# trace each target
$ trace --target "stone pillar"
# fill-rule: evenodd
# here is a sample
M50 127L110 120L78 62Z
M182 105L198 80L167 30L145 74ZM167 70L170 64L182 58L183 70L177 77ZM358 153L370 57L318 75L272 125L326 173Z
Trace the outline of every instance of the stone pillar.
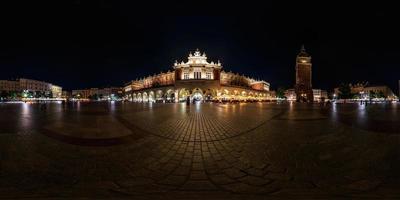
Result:
M177 90L176 89L174 93L175 99L176 104L178 101L179 103L179 91Z

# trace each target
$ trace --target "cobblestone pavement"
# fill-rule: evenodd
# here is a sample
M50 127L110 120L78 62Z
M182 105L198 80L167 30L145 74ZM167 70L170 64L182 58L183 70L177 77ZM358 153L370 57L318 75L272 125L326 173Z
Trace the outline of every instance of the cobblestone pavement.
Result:
M20 198L40 199L67 198L160 199L204 199L319 198L400 198L400 105L320 105L261 103L243 104L199 104L187 106L183 104L137 104L133 103L113 104L89 104L81 103L72 105L50 104L44 109L38 105L19 104L11 105L0 105L0 197L5 199Z

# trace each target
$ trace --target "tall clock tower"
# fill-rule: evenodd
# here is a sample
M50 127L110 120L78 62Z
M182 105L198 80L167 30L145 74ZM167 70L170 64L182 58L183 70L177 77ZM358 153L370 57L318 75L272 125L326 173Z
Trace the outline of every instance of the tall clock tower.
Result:
M303 45L296 59L296 82L295 86L296 100L299 102L313 102L312 80L312 68L311 57L306 51Z

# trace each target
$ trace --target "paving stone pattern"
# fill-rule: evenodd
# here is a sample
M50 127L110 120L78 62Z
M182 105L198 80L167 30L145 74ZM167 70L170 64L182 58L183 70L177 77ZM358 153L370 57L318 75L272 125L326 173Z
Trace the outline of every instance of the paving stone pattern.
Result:
M309 198L400 198L400 138L397 130L400 108L393 106L389 108L376 105L365 107L350 105L317 105L262 103L240 104L161 104L118 103L114 104L86 104L78 105L50 105L44 110L35 105L1 105L0 114L4 116L11 111L16 114L0 118L0 198L61 199L67 198L160 199L216 199ZM369 126L364 124L379 120L387 127ZM390 115L382 115L386 110L390 109Z

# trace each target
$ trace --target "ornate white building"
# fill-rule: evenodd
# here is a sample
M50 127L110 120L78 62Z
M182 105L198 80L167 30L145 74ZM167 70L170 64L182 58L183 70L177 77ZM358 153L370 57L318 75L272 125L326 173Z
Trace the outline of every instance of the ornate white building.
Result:
M216 63L212 62L210 64L207 60L206 54L204 53L202 54L198 51L196 51L193 56L190 52L188 59L186 63L182 61L181 63L175 62L174 66L173 67L174 69L179 71L180 72L179 77L179 79L183 80L194 79L199 79L214 80L214 76L215 70L219 71L223 68L222 67L220 62Z
M130 82L124 87L125 97L129 100L137 102L148 102L165 101L174 102L185 101L189 96L191 100L237 100L241 101L256 100L267 100L271 98L269 90L269 83L261 80L257 80L241 75L229 72L222 71L223 65L219 62L208 62L206 54L196 50L194 54L190 53L187 62L175 62L173 66L173 71L169 71Z

